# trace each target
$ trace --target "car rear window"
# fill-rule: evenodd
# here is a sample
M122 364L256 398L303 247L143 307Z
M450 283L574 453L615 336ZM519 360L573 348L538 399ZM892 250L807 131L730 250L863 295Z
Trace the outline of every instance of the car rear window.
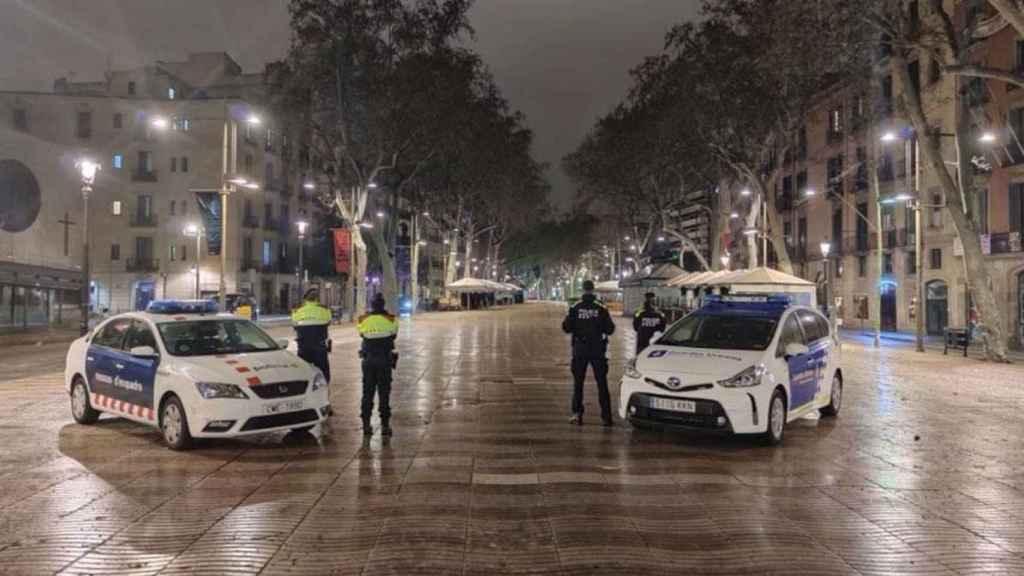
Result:
M761 316L727 315L693 314L681 320L669 329L665 335L658 341L658 345L700 348L706 348L740 350L764 350L770 345L778 322L776 318Z

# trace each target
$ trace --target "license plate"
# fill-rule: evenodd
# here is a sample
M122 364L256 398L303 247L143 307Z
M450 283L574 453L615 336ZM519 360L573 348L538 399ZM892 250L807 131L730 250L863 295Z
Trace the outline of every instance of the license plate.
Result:
M652 398L652 406L654 409L678 412L695 413L696 411L696 404L694 401L663 398Z
M303 406L303 401L290 401L274 404L264 405L264 414L275 414L300 410Z

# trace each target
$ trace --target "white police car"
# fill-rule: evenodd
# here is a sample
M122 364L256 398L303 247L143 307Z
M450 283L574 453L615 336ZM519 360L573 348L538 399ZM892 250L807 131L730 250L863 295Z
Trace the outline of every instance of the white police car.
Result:
M250 321L230 315L216 314L216 303L196 301L156 301L144 313L121 314L108 319L85 336L73 342L68 352L65 381L71 400L72 416L80 424L91 424L104 412L160 428L166 443L173 449L185 449L195 437L230 437L275 431L309 429L331 415L327 382L318 370L284 349L288 343L275 340Z
M817 410L824 416L835 416L841 407L843 378L840 362L841 350L826 318L811 308L793 305L783 296L711 297L702 308L678 321L627 366L620 388L620 416L638 427L678 428L761 435L769 444L781 442L785 424Z

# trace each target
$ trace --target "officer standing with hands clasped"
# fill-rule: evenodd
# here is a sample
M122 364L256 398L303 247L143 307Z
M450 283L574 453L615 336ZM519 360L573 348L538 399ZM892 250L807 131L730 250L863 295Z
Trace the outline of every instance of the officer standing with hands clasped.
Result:
M583 386L588 366L592 367L597 385L603 425L610 428L613 424L607 378L608 368L606 353L608 337L614 333L615 325L607 309L594 295L594 283L588 280L583 283L584 293L580 302L571 307L562 324L563 331L572 335L572 372L574 379L574 388L572 400L572 423L582 426L584 409L583 398Z
M291 317L297 336L298 356L302 359L318 368L322 373L327 381L331 380L329 357L330 348L328 334L328 327L331 321L331 312L325 307L320 304L318 288L311 288L305 292L303 299L304 303L293 311Z
M650 343L655 333L660 332L664 332L666 328L666 320L664 314L654 306L654 302L656 295L652 292L645 293L645 301L643 307L635 313L633 322L633 326L636 333L636 355L639 355Z
M381 432L383 436L392 436L391 423L390 394L393 369L397 366L398 355L394 347L398 329L398 325L394 317L386 311L386 303L383 295L378 293L372 301L370 313L361 317L358 324L358 331L362 339L362 345L359 353L362 360L363 384L363 392L361 408L361 416L364 436L371 436L373 432L371 420L375 392L379 398L379 412L381 423Z

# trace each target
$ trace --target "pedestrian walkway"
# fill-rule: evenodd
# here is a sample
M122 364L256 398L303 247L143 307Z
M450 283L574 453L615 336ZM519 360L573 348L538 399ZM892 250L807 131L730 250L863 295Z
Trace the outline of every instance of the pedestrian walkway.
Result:
M0 369L0 574L123 575L222 574L281 575L542 574L563 576L601 574L835 574L866 575L901 574L1024 573L1024 452L1018 449L1024 432L1024 367L993 365L894 346L877 349L851 338L844 347L844 412L835 420L802 421L792 425L782 446L771 448L741 439L636 431L623 424L609 431L600 427L594 385L588 380L585 427L567 425L571 388L567 337L558 329L565 305L528 304L480 314L460 311L401 320L392 440L363 439L359 421L358 339L350 325L335 327L331 399L336 412L320 437L269 435L242 441L205 442L189 453L166 450L158 432L106 416L90 428L73 424L59 374L48 365L15 380ZM624 319L610 346L612 394L634 343Z
M910 346L916 346L916 333L900 331L881 331L880 340L887 345ZM854 339L873 343L875 335L874 331L859 329L844 329L840 331L844 338ZM924 340L925 350L942 352L944 348L944 338L940 336L925 335ZM968 350L968 357L975 359L984 359L984 350L981 344L973 341ZM1024 362L1024 351L1016 350L1008 350L1008 358L1014 362ZM951 350L947 353L963 357L963 349Z

